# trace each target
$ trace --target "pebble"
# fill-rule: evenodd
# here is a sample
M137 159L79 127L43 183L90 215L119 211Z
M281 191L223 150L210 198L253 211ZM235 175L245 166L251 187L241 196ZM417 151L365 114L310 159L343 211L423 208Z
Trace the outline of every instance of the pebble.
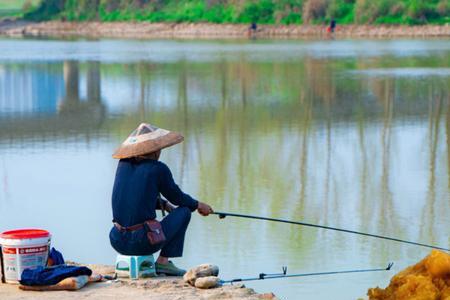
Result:
M219 272L219 270L218 266L210 264L203 264L189 270L183 277L184 281L188 283L193 286L195 286L195 283L198 278L206 277L211 276L218 276Z
M260 297L258 298L263 299L276 299L276 296L272 293L265 293L258 296Z
M220 286L220 279L216 276L209 276L205 277L197 278L195 282L195 287L199 288L204 289L214 288Z

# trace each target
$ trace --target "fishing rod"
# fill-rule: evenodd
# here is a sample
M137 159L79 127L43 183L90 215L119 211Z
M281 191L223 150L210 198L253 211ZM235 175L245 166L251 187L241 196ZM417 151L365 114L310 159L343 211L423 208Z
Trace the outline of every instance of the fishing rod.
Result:
M356 273L373 272L384 271L390 271L394 263L390 262L386 268L368 269L359 269L353 270L337 271L319 272L311 273L287 274L287 267L282 267L282 273L270 274L260 273L258 277L244 278L238 278L230 280L221 281L221 284L225 284L229 283L232 284L237 282L250 281L262 280L269 279L288 278L295 277L303 277L310 276L329 275L337 274Z
M350 233L359 235L371 237L393 241L403 243L419 246L441 250L446 251L450 251L450 249L445 248L416 242L409 241L391 237L373 234L367 233L351 230L321 225L302 222L299 222L288 220L273 218L259 216L240 214L224 212L213 212L212 214L218 215L221 220L228 216L233 217L245 218L261 220L277 222L285 223L304 226L332 230L342 232Z

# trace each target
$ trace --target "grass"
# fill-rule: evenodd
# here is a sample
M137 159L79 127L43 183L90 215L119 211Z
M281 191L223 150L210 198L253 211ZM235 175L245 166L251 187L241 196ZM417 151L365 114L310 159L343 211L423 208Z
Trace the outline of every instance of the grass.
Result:
M21 10L25 3L27 2L27 0L0 0L0 10ZM37 6L40 2L40 0L31 0L33 1L28 1L29 2L34 5Z
M41 0L29 0L31 1L23 0L0 0L0 18L5 17L21 17L23 14L23 9L24 5L28 2L31 6L36 7L40 4Z

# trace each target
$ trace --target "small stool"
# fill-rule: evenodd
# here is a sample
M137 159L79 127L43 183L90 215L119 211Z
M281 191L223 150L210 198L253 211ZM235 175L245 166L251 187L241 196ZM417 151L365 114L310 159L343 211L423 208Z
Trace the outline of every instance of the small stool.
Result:
M118 254L116 258L115 269L117 274L121 273L126 272L128 273L131 279L137 279L140 277L152 277L156 276L155 262L153 255L143 256L130 256L122 255ZM126 263L128 267L122 267L118 266L122 263Z

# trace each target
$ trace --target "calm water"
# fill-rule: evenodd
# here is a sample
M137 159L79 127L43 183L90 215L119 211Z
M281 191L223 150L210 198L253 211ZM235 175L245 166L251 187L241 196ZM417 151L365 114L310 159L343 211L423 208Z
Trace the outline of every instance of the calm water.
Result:
M52 231L54 246L61 250L67 259L83 262L112 264L115 256L108 239L111 220L110 196L117 162L110 157L113 151L142 120L182 132L186 141L163 152L162 158L171 168L177 181L184 190L218 210L284 218L374 233L449 247L450 221L450 40L352 41L262 41L245 42L80 40L76 41L2 39L0 43L0 230L22 227L41 227ZM176 260L181 266L188 267L205 262L219 264L223 279L254 276L262 272L279 272L285 264L292 273L383 267L394 260L394 273L427 255L428 249L341 233L289 225L229 218L221 220L214 216L203 218L196 214L189 229L184 258ZM365 295L368 287L387 285L393 272L272 280L247 284L260 292L273 291L283 299L356 299Z

